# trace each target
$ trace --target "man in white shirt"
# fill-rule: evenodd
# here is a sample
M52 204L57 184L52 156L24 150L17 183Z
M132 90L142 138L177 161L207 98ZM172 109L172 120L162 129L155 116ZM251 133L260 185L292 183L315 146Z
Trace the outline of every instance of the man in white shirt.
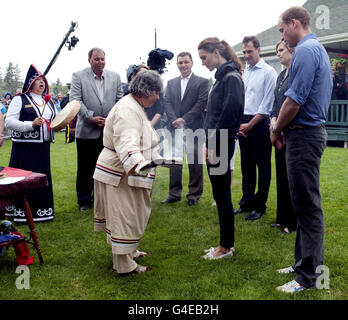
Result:
M105 69L105 54L103 50L99 48L94 48L89 51L88 59L90 67L72 74L70 101L77 100L81 103L81 108L78 114L76 129L77 161L77 176L76 187L79 207L82 212L93 206L93 175L97 159L103 147L103 130L106 118L109 112L118 100L122 98L123 94L122 86L119 74Z
M243 38L243 53L247 66L243 74L243 79L245 87L245 104L243 121L240 127L239 134L239 140L241 156L242 186L243 196L239 203L240 208L235 210L235 214L249 212L245 220L255 220L260 218L265 212L271 178L271 157L272 145L269 136L269 117L274 101L274 92L276 84L277 74L275 70L260 58L260 43L256 37L252 36ZM256 182L258 182L258 190L256 191Z
M208 95L208 80L192 73L192 69L193 63L191 54L188 52L180 52L177 57L177 65L180 72L181 76L168 81L165 97L165 111L167 114L169 122L169 129L172 134L172 141L175 146L175 156L183 157L184 147L186 148L189 172L189 189L186 196L189 206L196 205L203 192L203 164L198 162L199 158L198 154L200 151L197 140L193 141L192 137L197 129L203 129L203 113L207 103ZM170 181L168 197L162 201L162 204L177 202L181 200L182 186L182 166L177 166L170 169Z

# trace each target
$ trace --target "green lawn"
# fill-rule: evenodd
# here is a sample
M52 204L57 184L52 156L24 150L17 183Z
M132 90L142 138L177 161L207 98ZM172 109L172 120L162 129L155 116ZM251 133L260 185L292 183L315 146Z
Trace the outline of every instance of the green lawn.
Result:
M111 248L107 245L105 234L93 232L93 209L81 213L78 209L75 189L76 167L76 144L64 144L64 133L59 133L51 149L52 172L55 201L55 221L47 223L37 223L36 227L45 264L40 265L34 248L30 246L31 253L35 256L34 264L30 266L30 290L18 290L15 285L17 275L14 249L10 248L4 256L0 257L0 300L15 299L43 299L150 300L190 299L195 300L211 299L234 300L266 299L325 300L336 299L343 300L348 298L348 258L347 245L348 233L347 204L348 186L348 149L327 147L322 160L321 175L322 202L325 218L325 264L330 269L330 290L308 290L291 296L276 291L275 287L293 279L292 275L278 275L275 269L292 265L295 234L284 235L269 226L275 219L276 206L275 175L274 167L266 214L258 221L244 221L245 214L236 216L235 227L235 256L221 261L207 261L200 258L204 249L217 245L219 240L219 228L216 207L212 207L211 187L205 170L204 194L197 206L189 207L185 200L188 178L186 165L184 173L184 190L182 202L164 206L159 202L166 197L168 190L168 168L159 168L153 191L153 208L148 227L141 242L141 249L153 253L148 257L142 259L141 264L152 266L153 270L147 274L120 277L113 274ZM240 154L236 156L235 173L232 189L233 204L237 208L241 193ZM12 142L6 141L0 149L0 166L8 166ZM26 235L28 226L19 226L19 231Z

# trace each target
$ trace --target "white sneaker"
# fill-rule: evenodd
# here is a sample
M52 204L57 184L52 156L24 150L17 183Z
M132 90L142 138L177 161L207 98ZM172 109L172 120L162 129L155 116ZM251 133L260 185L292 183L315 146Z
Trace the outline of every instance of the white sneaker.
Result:
M213 247L208 248L210 249L204 249L204 252L207 253L211 251L214 251L215 248Z
M281 269L278 269L277 272L281 274L288 274L295 273L295 271L292 266L289 267Z
M235 250L233 246L231 249L231 250L226 253L216 257L212 254L214 254L214 248L210 248L208 252L203 256L201 257L208 260L216 260L229 257L234 255Z
M296 293L304 290L307 288L305 288L296 281L294 280L276 288L279 291L287 293Z

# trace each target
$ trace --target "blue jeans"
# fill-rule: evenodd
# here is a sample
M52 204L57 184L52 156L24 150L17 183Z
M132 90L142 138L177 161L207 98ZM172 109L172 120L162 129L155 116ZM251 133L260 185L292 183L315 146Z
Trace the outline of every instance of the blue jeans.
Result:
M294 255L295 261L294 268L296 272L296 276L295 280L306 288L313 287L319 274L315 274L318 266L323 265L324 245L324 219L321 205L320 182L320 160L326 145L327 135L326 131L324 127L306 127L291 130L287 129L284 131L286 139L286 156L287 168L290 192L294 211L297 217L297 230Z

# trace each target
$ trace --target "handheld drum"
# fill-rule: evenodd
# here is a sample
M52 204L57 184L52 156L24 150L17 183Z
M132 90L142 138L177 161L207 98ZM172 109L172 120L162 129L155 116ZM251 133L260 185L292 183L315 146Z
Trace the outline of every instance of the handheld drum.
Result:
M71 120L73 120L79 111L81 107L80 101L74 100L70 102L62 109L61 113L60 111L53 120L50 127L55 131L59 131L67 126Z

